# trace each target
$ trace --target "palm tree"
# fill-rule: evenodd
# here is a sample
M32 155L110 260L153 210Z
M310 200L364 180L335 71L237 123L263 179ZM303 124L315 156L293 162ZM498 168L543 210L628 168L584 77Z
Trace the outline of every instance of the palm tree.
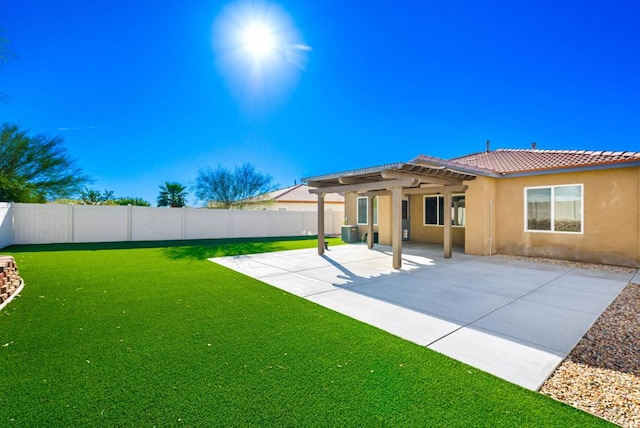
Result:
M185 186L177 182L164 182L166 183L160 186L160 191L159 195L157 199L157 203L159 207L182 207L186 205L186 197L188 193Z

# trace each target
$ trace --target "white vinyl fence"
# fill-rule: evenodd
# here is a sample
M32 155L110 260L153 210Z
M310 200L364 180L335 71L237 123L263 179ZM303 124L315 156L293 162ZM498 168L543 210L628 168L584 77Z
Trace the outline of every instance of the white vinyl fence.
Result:
M2 202L0 202L0 248L10 245L12 241L12 223L11 208L11 204Z
M0 248L11 244L140 241L201 239L302 236L317 234L317 213L313 211L226 210L187 208L160 208L125 206L85 206L81 205L0 203ZM325 235L340 235L344 212L340 211L326 211L325 216Z

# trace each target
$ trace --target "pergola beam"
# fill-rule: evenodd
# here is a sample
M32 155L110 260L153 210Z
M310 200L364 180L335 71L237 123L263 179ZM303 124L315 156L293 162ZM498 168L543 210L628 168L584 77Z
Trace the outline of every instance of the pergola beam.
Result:
M389 190L381 190L377 191L370 191L364 192L364 196L384 196L391 195L391 191Z
M425 187L406 189L403 192L404 195L427 194L434 194L447 192L464 192L467 190L468 186L460 184L460 185L443 186Z
M343 185L352 184L358 184L365 183L368 182L362 179L363 178L351 177L338 177L338 182Z
M412 178L403 178L405 179L379 181L360 184L354 184L323 187L319 187L315 189L310 189L309 192L313 194L349 192L363 192L377 190L386 190L397 187L414 187L420 184L419 180Z
M413 178L417 179L422 183L426 183L444 185L448 185L455 184L461 182L458 180L450 179L424 175L408 172L403 172L390 170L386 170L381 172L382 178L389 179L400 179Z

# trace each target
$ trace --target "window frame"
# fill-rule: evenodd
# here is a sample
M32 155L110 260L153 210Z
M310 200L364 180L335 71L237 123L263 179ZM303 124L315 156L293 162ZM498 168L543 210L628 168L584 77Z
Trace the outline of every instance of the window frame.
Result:
M368 225L368 197L364 196L358 196L356 199L356 225ZM373 213L374 221L373 225L376 226L378 225L378 206L377 195L373 199L374 211ZM364 198L365 202L365 211L364 215L366 219L364 223L360 223L360 205L359 200Z
M424 195L423 200L423 209L422 218L423 226L432 227L444 227L444 218L442 217L442 224L440 224L441 217L442 213L440 213L440 205L444 206L444 195L438 194L433 194L431 195ZM437 199L436 203L437 213L436 224L426 223L426 212L427 198L431 198L442 199L442 205ZM452 197L452 203L453 201L453 197L457 197L462 196L466 198L466 193L455 193L451 195ZM454 225L450 225L455 228L465 228L467 224L459 225ZM465 224L466 222L466 213L465 215ZM450 209L454 207L452 206Z
M552 185L540 186L533 186L525 187L523 191L524 198L524 209L523 213L524 225L524 231L531 233L544 233L567 234L577 235L584 234L584 219L585 215L584 210L584 183L575 183L573 184ZM555 189L565 187L580 187L580 231L555 231ZM534 189L550 189L550 218L551 230L529 229L528 226L529 221L528 214L528 206L527 191Z

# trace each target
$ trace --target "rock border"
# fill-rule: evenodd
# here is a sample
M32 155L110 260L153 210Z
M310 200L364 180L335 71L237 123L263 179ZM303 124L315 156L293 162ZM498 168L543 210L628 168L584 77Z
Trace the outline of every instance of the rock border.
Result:
M22 289L24 285L24 282L20 276L14 257L8 255L4 256L0 256L0 310L6 306Z

